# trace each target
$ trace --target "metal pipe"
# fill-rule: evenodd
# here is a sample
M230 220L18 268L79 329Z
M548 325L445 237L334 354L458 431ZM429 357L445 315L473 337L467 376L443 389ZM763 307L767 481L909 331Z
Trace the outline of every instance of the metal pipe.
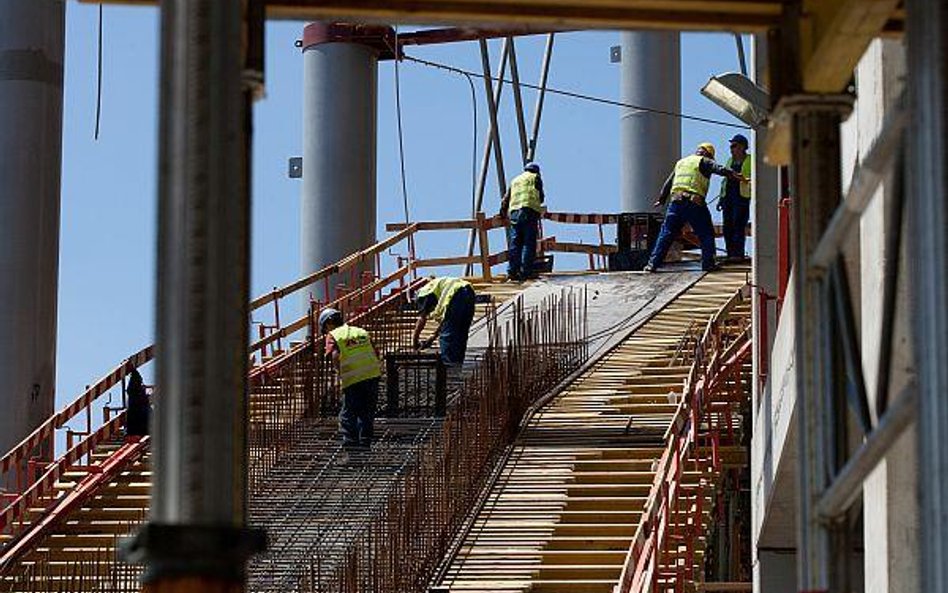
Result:
M886 172L894 161L898 149L901 143L901 138L909 118L906 110L900 109L886 119L878 137L857 169L845 198L837 207L811 258L810 269L812 273L823 274L832 266L849 232L858 221L874 195Z
M0 0L0 189L0 302L0 376L3 380L0 401L0 451L7 452L53 414L54 408L59 248L64 46L65 42L65 3L61 0ZM52 450L43 445L36 453L45 459Z
M528 144L528 140L526 131L518 64L515 47L515 42L513 38L509 36L510 50L510 59L511 80L521 149L522 164L527 164Z
M739 32L734 34L737 51L740 70L742 75L747 76L748 74L748 70L742 36Z
M162 589L204 578L206 590L236 590L243 583L246 558L263 544L258 533L245 530L247 389L250 204L250 104L253 88L244 81L248 2L219 2L215 0L168 0L161 5L161 59L159 149L159 213L157 323L157 383L160 387L153 430L155 475L149 521L130 546L131 558L144 560L148 567L144 580Z
M495 139L498 147L495 157L500 153L496 113L501 101L505 75L511 43L511 38L506 38L503 45L499 68L499 72L495 88L490 74L489 55L485 56L487 49L487 40L480 40L484 73L483 79L485 84L489 113L489 121L488 136L485 143L476 191L476 198L473 206L472 217L476 216L482 209L487 177L491 155L494 153ZM467 256L472 257L474 250L474 246L477 235L477 229L472 229L468 239ZM465 267L465 275L471 275L473 270L473 264L468 263ZM502 159L500 159L499 177L503 178Z
M546 93L549 72L552 56L555 34L550 32L547 40L542 61L541 74L538 86L539 90L535 106L530 138L528 148L527 162L535 160L536 151L544 102Z
M918 394L916 385L910 385L904 388L891 407L883 416L878 425L835 477L818 501L815 509L818 516L825 521L832 521L844 515L858 497L862 495L863 484L867 477L886 456L895 442L916 420L918 409Z
M914 255L910 283L915 363L917 367L919 395L919 479L921 530L921 591L943 591L948 580L948 465L945 454L945 444L948 440L948 286L948 232L948 141L948 72L944 66L948 61L948 3L925 0L907 0L907 60L912 134L907 161L910 171L906 210L909 219L908 252Z
M506 190L506 178L504 167L499 125L497 118L497 106L492 93L492 87L488 45L487 41L483 39L479 41L482 66L484 74L485 93L490 121L490 138L493 145L493 152L495 164L495 172L497 176L498 188L501 196ZM503 54L508 57L512 39L508 37L504 43ZM503 77L502 72L498 81L499 86L503 84ZM479 200L483 197L482 193Z

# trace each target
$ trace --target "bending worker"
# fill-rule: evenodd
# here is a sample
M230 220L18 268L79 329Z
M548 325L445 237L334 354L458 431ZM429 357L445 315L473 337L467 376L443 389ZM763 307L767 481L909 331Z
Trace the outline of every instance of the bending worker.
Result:
M729 260L743 260L745 256L746 227L750 217L751 185L749 181L741 181L727 178L722 184L717 209L723 212L723 232L727 254ZM752 176L752 170L753 158L748 154L749 141L743 134L736 134L730 141L730 150L731 156L725 165L728 169L741 173L742 177L749 180Z
M343 395L339 421L343 439L343 447L350 449L368 449L371 445L374 429L374 415L376 409L381 371L380 358L367 331L355 326L345 324L341 312L328 307L320 313L318 321L320 329L326 336L326 355L330 356L339 374Z
M524 172L514 178L502 201L500 216L508 219L508 280L519 281L531 277L536 254L538 226L545 198L539 165L530 161L524 167Z
M700 240L702 256L702 270L713 271L719 269L715 261L715 245L714 228L706 200L711 174L741 181L747 181L741 175L720 165L713 160L715 152L714 146L709 143L701 143L694 155L686 156L677 162L674 169L665 182L655 206L661 206L671 197L671 203L667 210L661 230L649 261L643 270L650 273L661 266L672 242L679 234L686 223L690 225Z
M414 329L413 344L417 350L429 346L437 336L439 342L441 359L448 365L461 365L465 357L469 332L475 312L475 293L469 282L462 279L450 277L430 278L418 293L416 299L420 315ZM420 342L420 336L430 314L440 322L435 334L424 343Z

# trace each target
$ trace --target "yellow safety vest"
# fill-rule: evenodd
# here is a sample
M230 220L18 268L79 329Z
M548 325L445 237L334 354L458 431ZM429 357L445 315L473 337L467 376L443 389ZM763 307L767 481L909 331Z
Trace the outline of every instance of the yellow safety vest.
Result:
M536 187L537 174L529 171L525 171L513 179L510 188L511 197L508 209L508 213L525 207L538 212L542 212L542 207L539 190Z
M746 179L751 179L752 175L752 171L753 159L749 153L745 157L741 167L741 173ZM752 195L751 182L740 182L740 195L744 198L751 199ZM727 180L721 186L721 194L722 199L726 195L727 187ZM726 164L727 169L732 169L733 158L729 158Z
M698 195L702 197L706 197L709 187L709 178L703 175L700 171L700 164L703 157L699 155L690 155L678 161L675 166L671 192L687 192Z
M360 382L379 377L381 376L380 362L376 354L368 332L357 326L343 325L329 332L339 348L340 358L340 366L339 373L343 389Z
M470 283L462 279L450 277L443 277L430 280L421 288L418 294L419 298L433 294L438 299L437 304L432 314L435 319L443 319L450 302L456 292L464 287L470 286Z

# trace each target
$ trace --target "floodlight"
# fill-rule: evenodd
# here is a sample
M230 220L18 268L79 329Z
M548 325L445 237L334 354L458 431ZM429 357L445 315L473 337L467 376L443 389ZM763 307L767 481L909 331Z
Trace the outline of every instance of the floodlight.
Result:
M751 127L758 127L764 124L769 116L770 97L768 93L742 74L730 72L717 76L712 76L706 85L701 89L701 93L723 109Z

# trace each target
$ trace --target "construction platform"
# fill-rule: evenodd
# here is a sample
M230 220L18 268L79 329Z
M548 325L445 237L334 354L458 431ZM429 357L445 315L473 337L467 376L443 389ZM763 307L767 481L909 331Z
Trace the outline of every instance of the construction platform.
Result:
M457 395L476 370L493 334L518 311L568 291L583 293L585 345L568 378L530 402L528 420L511 446L504 445L502 454L484 453L490 464L456 521L463 530L424 543L432 567L440 565L439 585L457 591L610 591L618 583L633 543L693 358L692 352L706 323L746 281L747 270L738 268L710 275L688 270L647 275L636 273L553 274L526 284L476 280L474 290L493 299L478 306L478 317L472 327L470 361L448 389ZM252 471L248 522L268 530L269 549L249 564L249 591L301 591L398 590L373 583L379 572L355 582L344 578L352 568L364 549L379 528L379 516L406 496L400 489L410 466L433 450L447 456L451 443L437 442L445 418L382 418L377 421L378 439L370 452L348 454L340 449L334 417L294 417L274 404L289 385L303 381L295 368L289 382L261 384L251 388L251 416L272 433L292 421L293 428L265 464ZM130 444L114 439L98 444L86 465L77 465L57 478L55 487L18 519L15 537L8 537L0 551L0 591L138 591L141 569L118 560L118 544L146 520L151 493L148 438ZM684 485L715 479L708 467L684 473ZM732 447L719 450L726 464L746 464L745 452ZM669 543L664 565L680 565L686 556ZM699 575L703 549L689 551L687 559ZM712 491L707 490L701 522L708 520ZM75 494L98 475L94 491ZM291 354L276 351L265 364ZM398 326L411 325L398 310Z

